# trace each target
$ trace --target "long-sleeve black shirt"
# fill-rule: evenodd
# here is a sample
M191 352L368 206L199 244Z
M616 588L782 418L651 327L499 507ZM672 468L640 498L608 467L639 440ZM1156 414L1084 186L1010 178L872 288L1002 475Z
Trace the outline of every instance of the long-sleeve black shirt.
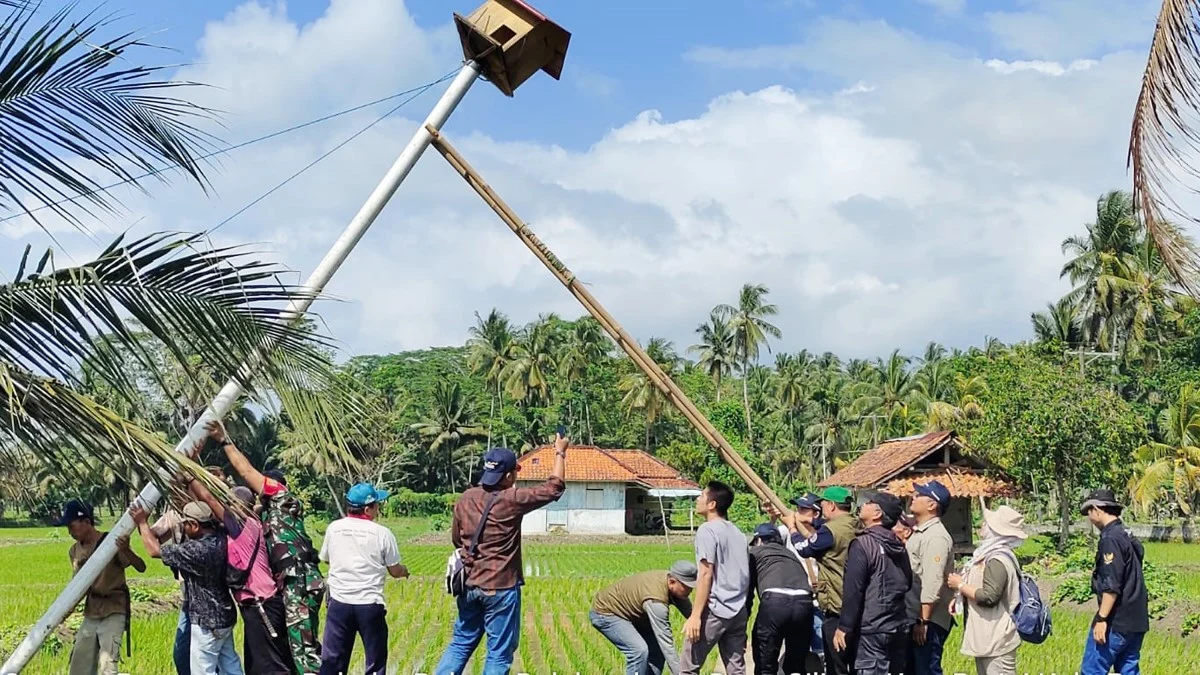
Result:
M1099 601L1103 593L1116 594L1117 600L1109 620L1109 626L1112 631L1120 633L1141 633L1149 630L1148 599L1143 574L1144 547L1126 528L1118 518L1101 529L1092 580L1092 588Z

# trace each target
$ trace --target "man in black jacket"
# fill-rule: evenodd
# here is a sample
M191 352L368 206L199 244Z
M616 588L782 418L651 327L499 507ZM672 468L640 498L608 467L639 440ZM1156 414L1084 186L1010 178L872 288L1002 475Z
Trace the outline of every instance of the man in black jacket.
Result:
M912 570L904 545L891 529L904 512L899 497L880 491L860 508L860 519L863 529L849 545L843 589L843 605L838 628L833 641L835 649L845 651L848 639L858 638L853 661L857 675L895 675L902 672L906 664L908 634L905 596L912 582Z
M1084 675L1104 674L1114 671L1124 674L1138 673L1142 641L1149 628L1148 597L1143 574L1144 547L1125 527L1120 517L1123 508L1116 500L1112 490L1100 489L1092 492L1080 510L1100 532L1091 585L1098 601L1098 609L1086 642L1080 673Z
M779 671L780 648L785 646L783 672L788 674L808 672L805 664L813 630L812 589L801 560L786 546L778 529L769 523L757 526L755 537L749 550L751 591L748 596L747 607L752 607L755 591L762 603L753 626L752 650L756 675L776 675Z

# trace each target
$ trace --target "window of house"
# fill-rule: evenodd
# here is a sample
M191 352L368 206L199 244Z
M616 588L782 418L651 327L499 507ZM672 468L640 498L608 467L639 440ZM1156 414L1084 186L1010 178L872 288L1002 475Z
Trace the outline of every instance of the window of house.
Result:
M590 509L601 509L603 506L603 501L604 489L586 488L585 504L585 508Z

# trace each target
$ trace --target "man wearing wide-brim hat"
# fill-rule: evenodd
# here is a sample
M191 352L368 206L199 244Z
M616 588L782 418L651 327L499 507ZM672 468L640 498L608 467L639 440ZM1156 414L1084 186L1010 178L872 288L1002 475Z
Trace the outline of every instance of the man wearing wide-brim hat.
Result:
M1123 675L1140 673L1139 660L1144 636L1149 628L1148 599L1143 574L1144 547L1123 524L1120 517L1123 509L1110 489L1098 489L1089 494L1080 510L1100 532L1091 584L1098 601L1098 609L1086 642L1081 668L1081 675L1102 675L1115 670Z

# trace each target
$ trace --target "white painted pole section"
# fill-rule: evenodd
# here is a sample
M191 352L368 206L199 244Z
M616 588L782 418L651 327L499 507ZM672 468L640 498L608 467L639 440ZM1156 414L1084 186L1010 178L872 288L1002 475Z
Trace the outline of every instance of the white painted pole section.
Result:
M431 137L425 128L427 124L438 130L442 126L480 74L480 65L472 61L465 64L389 170L304 284L302 296L289 303L285 315L293 321L301 317L344 261L430 144ZM127 511L113 527L86 563L68 584L0 669L2 675L16 675L27 665L47 637L73 610L102 570L115 554L117 539L131 534L135 527ZM236 380L229 380L175 448L175 452L186 453L206 437L205 424L214 419L220 419L231 410L242 391ZM162 495L152 482L143 488L138 499L149 508L153 507ZM252 370L255 364L251 362L243 366L245 372Z

